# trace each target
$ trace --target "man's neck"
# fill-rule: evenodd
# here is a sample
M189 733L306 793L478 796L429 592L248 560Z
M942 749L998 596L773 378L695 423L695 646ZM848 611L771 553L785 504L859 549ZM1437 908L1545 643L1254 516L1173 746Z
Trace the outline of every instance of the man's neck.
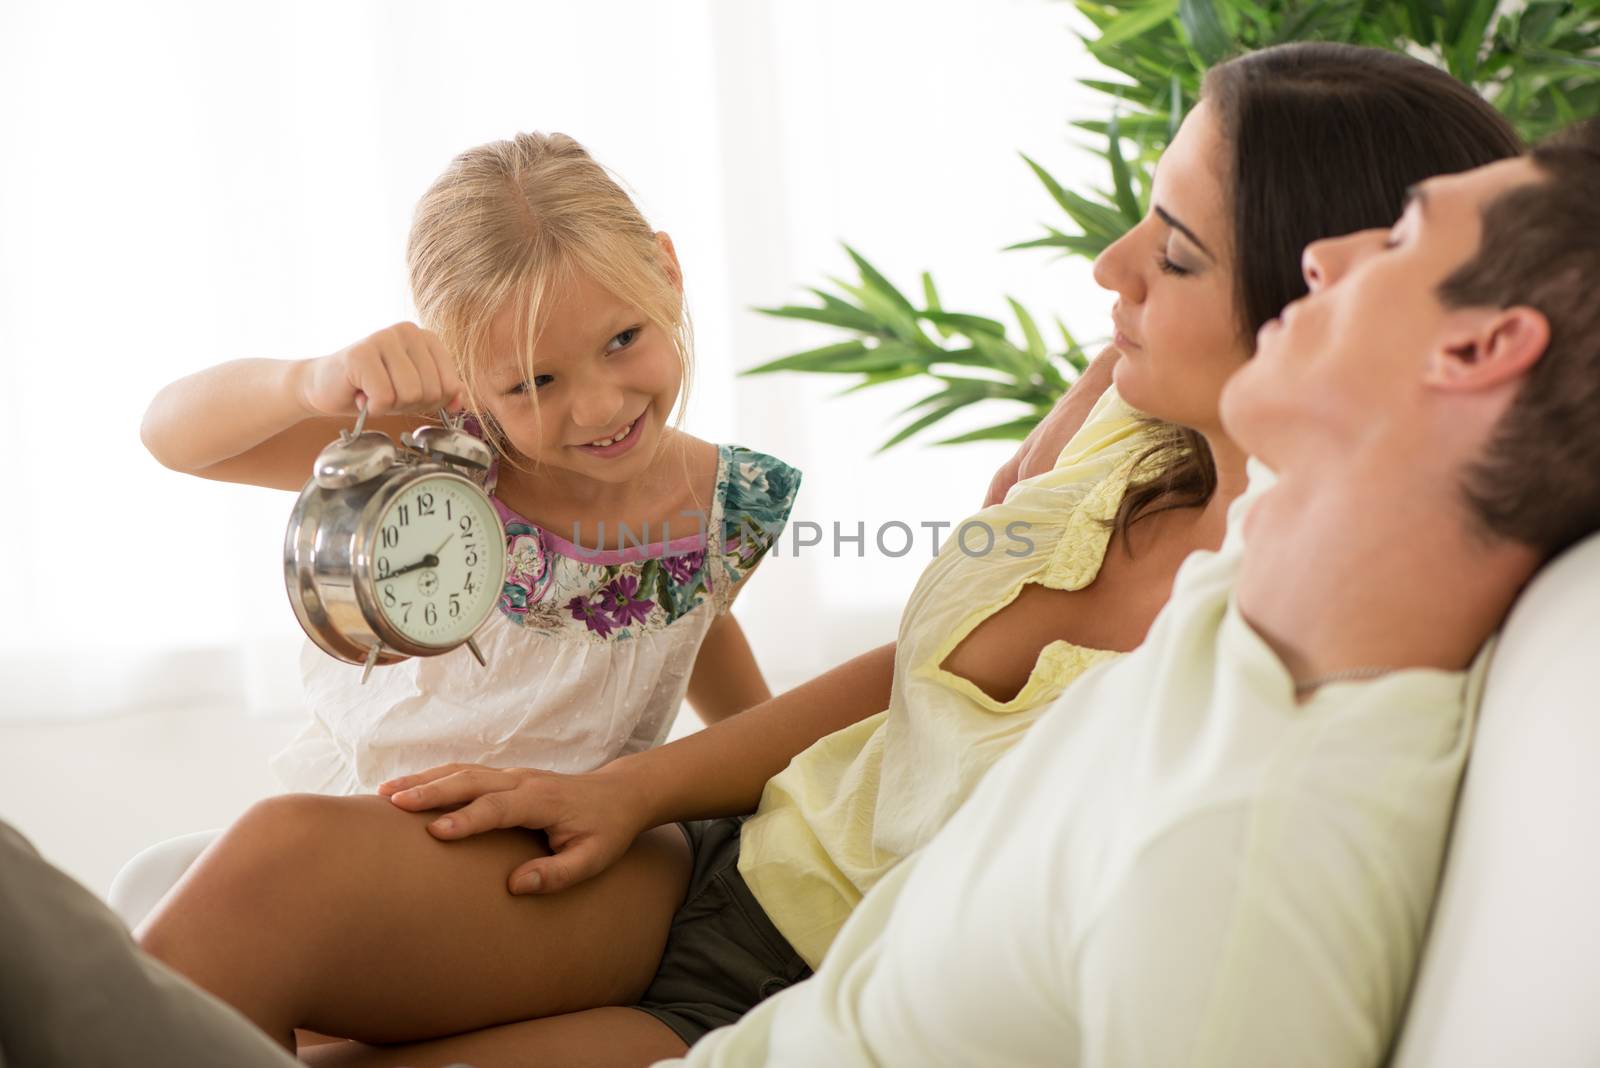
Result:
M1358 470L1345 469L1296 478L1285 476L1252 507L1237 589L1239 610L1299 683L1340 672L1367 669L1422 667L1456 670L1466 667L1496 627L1539 562L1531 549L1509 543L1489 544L1470 530L1464 504L1440 489L1448 480L1430 480L1428 489L1375 479Z

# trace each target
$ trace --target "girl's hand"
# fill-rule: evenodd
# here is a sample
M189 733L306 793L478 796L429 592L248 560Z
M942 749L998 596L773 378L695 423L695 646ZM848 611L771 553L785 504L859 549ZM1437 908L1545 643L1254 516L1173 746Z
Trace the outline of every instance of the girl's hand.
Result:
M1092 408L1112 381L1112 371L1120 352L1112 346L1099 354L1028 436L1016 453L994 476L983 504L985 509L1001 502L1016 483L1052 470L1067 444L1082 426Z
M302 367L298 394L308 413L325 416L347 416L355 414L364 399L369 415L433 413L440 408L459 409L464 401L464 392L453 361L436 335L409 322L403 322L383 329L331 355L308 361Z
M602 872L623 855L648 823L625 777L605 769L580 776L527 769L498 769L472 764L450 764L382 783L377 791L399 807L414 812L455 805L465 805L429 823L428 830L438 839L453 840L500 828L523 827L545 831L553 854L524 863L510 874L508 886L512 893L556 893Z

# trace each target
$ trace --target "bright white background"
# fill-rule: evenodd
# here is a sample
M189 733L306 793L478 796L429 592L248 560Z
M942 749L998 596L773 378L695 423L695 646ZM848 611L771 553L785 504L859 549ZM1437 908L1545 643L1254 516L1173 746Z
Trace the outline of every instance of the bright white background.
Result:
M1083 264L999 247L1036 234L1057 212L1016 155L1022 149L1079 188L1101 179L1097 160L1072 146L1066 118L1096 109L1072 80L1090 66L1071 31L1070 7L1047 0L604 0L600 2L288 2L266 5L11 0L0 20L0 366L12 466L0 507L0 815L49 838L38 803L87 766L98 786L161 764L161 791L190 768L193 795L213 780L266 782L254 750L237 776L212 765L235 719L255 738L298 715L294 659L301 638L283 595L279 557L289 495L192 479L161 469L140 446L137 429L147 402L165 382L226 358L317 356L411 314L402 255L412 203L456 151L527 128L570 132L625 179L653 223L676 239L700 344L689 431L770 451L806 471L796 516L823 526L954 520L975 508L1011 445L905 446L874 458L894 413L925 386L830 398L844 384L802 375L739 379L736 370L837 336L754 314L749 307L804 301L803 287L848 269L838 241L848 240L909 292L931 267L949 307L999 316L1007 293L1093 337L1103 334L1108 303ZM893 636L899 608L932 548L925 536L905 559L880 556L869 542L863 559L813 550L768 561L738 611L774 686L788 686ZM148 753L132 737L68 728L87 719L188 714ZM1014 416L998 405L946 432Z

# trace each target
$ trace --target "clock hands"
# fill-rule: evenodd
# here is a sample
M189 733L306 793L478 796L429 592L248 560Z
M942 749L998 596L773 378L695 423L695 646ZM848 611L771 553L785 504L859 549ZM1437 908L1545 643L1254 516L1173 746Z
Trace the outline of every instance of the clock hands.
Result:
M385 581L420 569L438 567L440 562L438 555L454 536L454 531L432 552L426 555L420 560L399 569L391 571L382 577Z
M383 576L384 580L395 578L420 569L436 567L440 564L437 555L429 554L418 561L396 570L394 570Z

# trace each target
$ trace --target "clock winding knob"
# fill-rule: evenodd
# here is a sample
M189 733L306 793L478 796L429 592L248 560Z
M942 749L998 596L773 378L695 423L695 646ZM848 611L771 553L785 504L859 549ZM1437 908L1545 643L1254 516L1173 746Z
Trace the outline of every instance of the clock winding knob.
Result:
M480 481L493 463L493 453L485 442L465 431L445 426L426 425L401 435L402 443L438 462L464 469L464 473Z
M380 475L398 462L398 454L395 444L386 434L374 431L359 434L331 443L319 453L313 469L313 478L321 489L335 490L357 485Z

